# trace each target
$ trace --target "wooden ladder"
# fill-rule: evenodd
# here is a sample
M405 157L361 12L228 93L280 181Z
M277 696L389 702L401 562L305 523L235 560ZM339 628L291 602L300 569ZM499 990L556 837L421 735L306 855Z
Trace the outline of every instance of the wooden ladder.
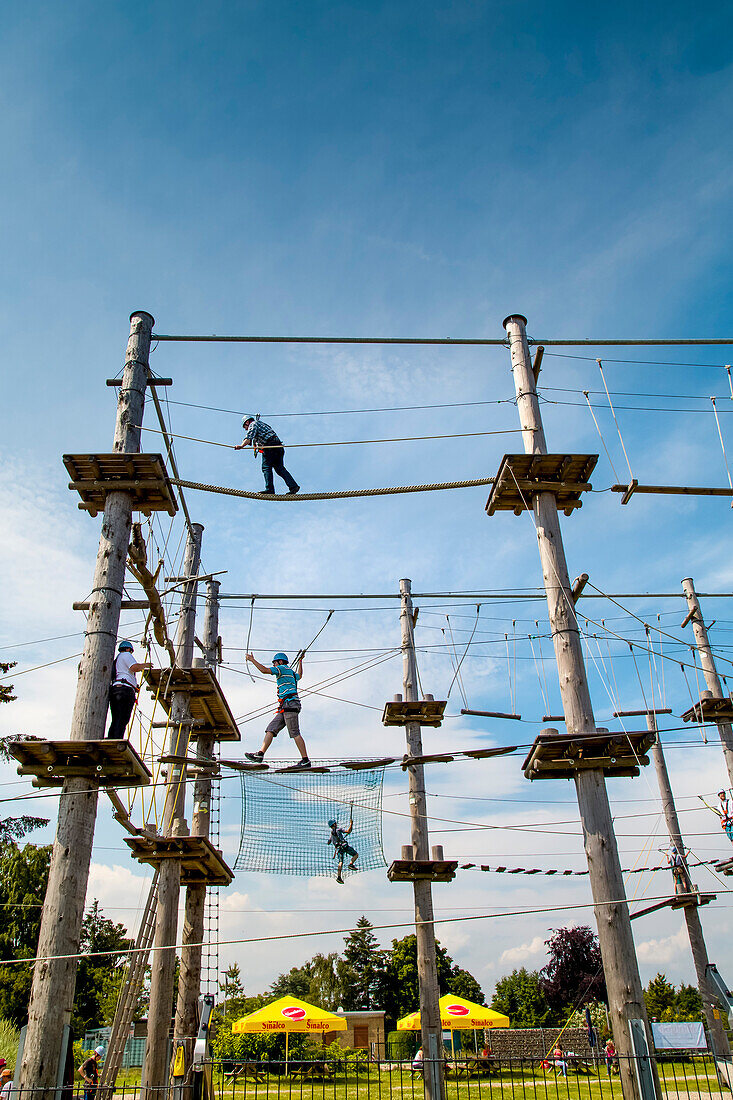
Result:
M100 1076L100 1088L105 1096L111 1097L114 1091L117 1076L121 1067L125 1048L136 1005L142 986L154 937L159 871L155 870L134 947L134 952L126 971L118 999L108 1047Z

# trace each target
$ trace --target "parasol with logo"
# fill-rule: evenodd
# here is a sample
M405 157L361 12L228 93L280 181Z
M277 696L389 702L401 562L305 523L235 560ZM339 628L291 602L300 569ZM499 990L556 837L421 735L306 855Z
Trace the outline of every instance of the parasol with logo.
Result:
M345 1030L347 1026L346 1019L342 1017L294 997L284 996L236 1021L232 1026L233 1034L284 1032L286 1040L285 1062L288 1062L289 1033L324 1033L332 1031Z
M491 1009L451 994L445 994L439 1001L441 1025L442 1029L451 1031L451 1048L453 1048L453 1030L473 1029L507 1028L511 1025L508 1017ZM397 1021L397 1030L420 1030L421 1026L420 1012L416 1011Z

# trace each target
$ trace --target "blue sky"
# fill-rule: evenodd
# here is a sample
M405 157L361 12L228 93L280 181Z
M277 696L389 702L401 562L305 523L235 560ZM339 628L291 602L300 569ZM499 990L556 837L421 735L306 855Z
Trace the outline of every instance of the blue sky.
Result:
M31 4L7 13L0 53L4 220L0 302L4 336L2 468L4 610L0 657L19 659L19 670L70 657L80 648L81 617L69 609L90 587L98 530L69 495L60 454L107 449L113 436L114 395L103 383L122 367L130 311L149 309L160 333L501 337L506 313L524 311L535 338L729 336L731 181L731 16L724 6L622 5L600 12L577 4L214 4L70 4ZM285 461L305 489L360 487L491 476L504 452L521 449L507 353L500 348L196 345L160 343L151 360L157 373L174 377L169 409L174 432L230 444L241 438L241 412L262 412L288 444L500 431L500 436L289 450ZM205 524L205 568L227 570L223 592L388 592L408 575L417 591L518 589L542 583L531 519L484 515L484 489L430 495L275 506L188 493L191 515ZM726 470L708 397L716 395L727 451L733 446L724 348L610 349L603 364L634 473L643 482L726 485ZM731 589L727 501L637 498L625 509L612 493L597 493L564 526L571 575L586 571L603 592L673 592L687 574L705 591ZM503 827L436 835L458 858L548 867L584 865L573 793L564 783L529 787L514 756L493 765L456 765L427 774L434 816ZM424 738L429 748L530 741L558 700L548 638L542 639L547 694L525 635L546 629L544 605L483 605L479 630L461 671L471 706L523 712L520 731L455 718ZM372 872L341 890L329 881L239 876L225 903L228 937L337 926L364 911L377 924L410 917L409 892ZM313 756L401 750L376 713L401 685L399 657L332 690L343 702L311 696L302 723ZM541 379L549 447L601 453L594 488L616 481L581 392L603 390L593 348L547 354ZM566 921L562 913L492 922L490 953L484 923L444 926L440 939L489 989L513 965L541 966L547 930ZM512 882L470 871L436 893L437 907L450 915L588 902L587 880ZM622 637L587 644L597 719L642 703L641 688L623 638L643 638L643 627L615 604L588 601L586 614ZM728 853L712 815L692 808L725 778L712 733L706 746L698 734L670 733L670 766L693 846L705 858ZM354 601L335 616L310 663L319 680L400 643L395 607ZM0 716L4 729L65 737L74 693L73 659L16 677L18 702ZM473 628L473 606L423 601L418 636L424 687L440 697L454 676L442 630L450 613L459 654ZM652 771L611 787L625 866L656 862L658 816L628 821L627 814L659 810ZM261 654L307 642L331 605L325 602L257 605L251 640ZM112 914L122 885L140 893L145 885L105 807L100 812L91 891ZM273 689L241 676L249 608L228 602L221 615L228 662L221 679L238 716L266 703ZM251 456L178 439L182 476L255 489L261 477ZM667 914L636 933L644 980L661 968L679 982L693 973L678 917ZM229 947L254 992L316 948L292 942L281 953ZM664 638L666 699L678 714L690 701L679 661L690 653ZM635 601L632 611L679 637L683 601ZM722 892L709 929L711 956L725 966L731 911ZM618 476L629 473L603 393L591 397ZM729 601L709 602L719 654L728 660ZM225 852L234 858L239 808L233 795L225 803ZM391 859L405 838L405 820L387 815L384 844ZM386 805L406 809L400 772L388 776ZM666 888L660 876L634 876L629 887L655 894ZM330 413L408 405L440 407L413 411ZM244 722L245 749L260 736L258 723ZM28 789L6 768L7 794ZM646 654L639 659L645 691L651 692ZM341 937L323 937L318 949L337 950ZM448 710L456 716L462 702L454 686ZM172 565L181 523L167 546Z

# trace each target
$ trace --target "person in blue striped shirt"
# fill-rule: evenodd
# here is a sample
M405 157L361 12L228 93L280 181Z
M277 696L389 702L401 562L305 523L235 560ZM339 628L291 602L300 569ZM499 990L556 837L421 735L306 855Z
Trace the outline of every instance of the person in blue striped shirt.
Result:
M246 435L242 443L233 448L237 450L252 446L255 457L259 452L262 456L262 469L265 481L264 495L275 495L273 472L284 480L288 488L288 495L295 495L300 487L284 466L284 445L272 427L259 419L259 414L255 417L248 415L242 420Z
M246 655L246 660L254 665L262 674L275 676L277 680L278 709L275 716L266 728L262 749L252 753L245 753L246 758L255 763L261 763L274 737L286 726L290 736L294 741L301 754L301 759L295 767L306 769L311 767L304 741L300 733L298 716L301 709L301 703L297 690L297 682L302 678L303 662L302 656L298 659L296 668L291 668L286 654L279 652L274 655L272 665L268 667L260 663L249 651Z

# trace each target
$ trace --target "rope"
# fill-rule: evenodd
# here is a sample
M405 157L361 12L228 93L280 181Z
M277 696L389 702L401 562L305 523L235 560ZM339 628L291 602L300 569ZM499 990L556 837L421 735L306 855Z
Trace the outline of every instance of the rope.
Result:
M730 487L733 489L733 480L731 477L731 472L729 466L723 438L719 420L715 397L711 396L710 400L711 400L722 451L726 469Z
M446 439L450 439L512 434L517 434L523 430L519 429L506 429L494 431L463 433L455 433L440 435L433 434L421 436L342 441L323 441L303 443L273 444L257 444L257 451L263 451L270 449L279 449L286 445L286 449L297 448L353 445ZM173 433L166 433L154 428L143 426L136 426L141 430L197 442L234 450L242 447L192 436ZM174 481L173 484L182 484Z
M255 598L254 594L251 599L250 608L250 613L248 631L245 652L250 653L250 643L253 621ZM249 663L245 662L247 671L252 682L255 683L254 677L249 667Z
M628 466L630 479L633 481L633 474L616 415L606 382L600 357L597 362L610 407L617 430L622 449Z
M395 487L339 491L318 493L303 493L282 495L266 494L175 479L171 479L171 483L180 487L249 499L259 499L267 501L319 500L375 496L433 491L469 487L484 486L493 484L494 478L475 479L441 483Z
M610 463L615 478L619 483L620 479L617 472L610 453L607 447L599 425L594 413L589 398L589 391L583 390L583 395L585 398L590 412L600 439Z

